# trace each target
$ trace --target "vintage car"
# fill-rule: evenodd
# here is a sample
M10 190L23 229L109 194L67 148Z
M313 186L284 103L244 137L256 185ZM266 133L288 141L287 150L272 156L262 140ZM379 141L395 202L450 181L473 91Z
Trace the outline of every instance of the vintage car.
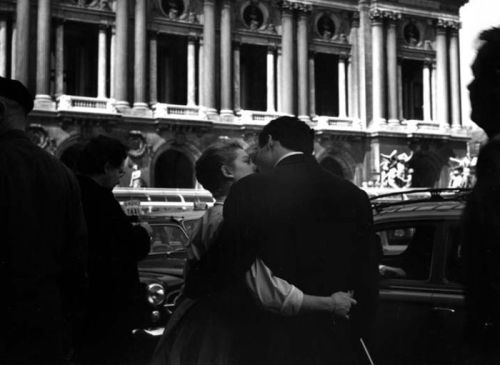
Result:
M138 267L140 279L145 289L144 299L146 303L145 307L147 312L142 316L144 325L133 332L139 337L157 337L163 332L163 328L175 305L175 301L183 284L183 269L187 257L186 250L191 233L197 228L206 209L213 204L213 199L208 191L193 189L177 189L115 188L113 192L126 214L130 216L133 222L146 222L152 227L152 238L150 251L147 257L139 263Z
M382 247L382 256L380 266L380 301L377 314L374 340L372 345L374 358L378 364L452 364L457 362L462 345L464 326L464 296L459 221L468 191L461 190L437 189L425 191L419 188L412 197L411 191L407 191L398 199L396 194L375 196L372 200L376 233Z

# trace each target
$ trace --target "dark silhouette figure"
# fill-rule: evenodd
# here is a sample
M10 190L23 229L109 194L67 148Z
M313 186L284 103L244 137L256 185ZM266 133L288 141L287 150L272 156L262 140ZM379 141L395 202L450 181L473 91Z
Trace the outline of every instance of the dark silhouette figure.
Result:
M88 246L89 288L84 332L82 336L82 345L78 352L78 362L86 364L129 364L135 362L132 334L132 330L141 324L141 314L145 314L145 294L139 281L137 263L148 254L150 245L149 226L132 225L111 191L119 182L124 173L124 164L127 154L127 148L118 140L104 136L100 136L90 140L81 152L78 165L79 177L84 211L87 222L89 242Z
M85 226L78 185L74 175L57 159L31 142L24 132L27 116L33 107L33 100L27 89L18 81L0 77L0 290L2 298L0 302L0 364L68 364L72 337L80 312L79 307L82 303L80 296L84 291L85 281L85 259L86 241Z
M480 38L484 43L479 50L472 68L475 77L469 87L472 110L471 119L487 132L490 141L480 150L476 169L477 173L477 182L468 200L463 217L463 247L465 274L467 314L467 327L466 331L470 353L466 359L472 364L496 364L500 363L500 299L500 252L500 55L500 28L493 28L482 33Z

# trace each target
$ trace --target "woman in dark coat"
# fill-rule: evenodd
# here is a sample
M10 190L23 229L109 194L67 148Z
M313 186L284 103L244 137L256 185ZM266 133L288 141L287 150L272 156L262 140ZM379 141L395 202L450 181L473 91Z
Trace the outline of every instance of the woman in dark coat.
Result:
M150 245L150 236L147 227L132 224L114 197L112 190L119 182L124 173L123 168L128 149L119 141L102 135L91 140L81 152L78 165L78 178L81 189L83 206L88 228L89 245L89 286L87 302L87 313L81 347L78 356L80 362L92 364L112 364L133 363L131 331L140 325L140 314L146 312L141 308L144 302L144 293L139 281L137 263L147 255Z

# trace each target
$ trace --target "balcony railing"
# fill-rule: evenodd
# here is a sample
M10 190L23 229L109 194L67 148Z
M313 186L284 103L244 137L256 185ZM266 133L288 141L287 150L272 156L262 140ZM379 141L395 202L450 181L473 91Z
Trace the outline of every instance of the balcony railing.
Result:
M113 100L104 98L97 98L80 96L68 95L62 95L57 98L57 109L61 111L77 111L84 112L107 113L116 113L116 110L113 104Z
M355 124L351 118L345 117L318 116L317 116L313 120L317 122L317 128L324 129L353 129L355 126Z
M198 106L190 106L180 105L161 103L157 103L152 106L153 112L153 116L157 118L168 118L170 117L191 119L194 118L203 118L204 116L201 112L201 108Z
M245 123L266 124L270 121L286 114L277 112L267 112L261 111L245 110L241 110L240 114L241 116L240 118L241 122Z

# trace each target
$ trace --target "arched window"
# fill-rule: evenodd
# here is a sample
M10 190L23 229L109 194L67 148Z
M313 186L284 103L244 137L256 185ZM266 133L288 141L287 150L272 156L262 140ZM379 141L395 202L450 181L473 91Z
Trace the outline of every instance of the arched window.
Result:
M181 152L174 150L167 150L158 157L155 167L155 187L166 188L194 188L194 168L192 163L188 157Z

